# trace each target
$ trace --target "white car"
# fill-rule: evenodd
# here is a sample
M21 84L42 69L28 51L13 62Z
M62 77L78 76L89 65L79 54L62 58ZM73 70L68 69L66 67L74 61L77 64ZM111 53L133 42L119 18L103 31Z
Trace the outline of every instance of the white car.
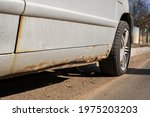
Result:
M130 55L131 43L132 21L132 17L129 11L129 4L127 0L0 0L0 75L1 79L11 76L21 74L28 73L51 67L56 67L64 65L74 65L81 64L87 62L99 61L100 70L104 73L116 76L126 73L128 66Z

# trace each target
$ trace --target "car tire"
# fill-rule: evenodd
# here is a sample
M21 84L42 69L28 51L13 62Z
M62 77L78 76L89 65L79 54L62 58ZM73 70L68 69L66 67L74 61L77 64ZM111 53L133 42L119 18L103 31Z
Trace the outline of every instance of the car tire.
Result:
M112 46L111 52L110 53L108 57L102 61L99 62L99 66L102 73L105 74L116 76L119 76L126 73L127 71L130 58L131 47L130 30L128 23L124 21L120 21L117 29L113 45Z

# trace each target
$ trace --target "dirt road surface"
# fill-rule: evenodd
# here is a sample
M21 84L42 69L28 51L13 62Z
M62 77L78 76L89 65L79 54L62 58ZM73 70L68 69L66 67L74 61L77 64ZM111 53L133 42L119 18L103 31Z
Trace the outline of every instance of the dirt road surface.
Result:
M86 99L117 99L116 95L113 95L118 93L123 96L118 96L118 99L127 99L121 94L123 90L117 90L117 87L114 86L115 83L123 83L124 79L128 79L129 83L131 80L132 82L136 87L141 85L139 83L136 85L137 82L143 82L145 83L150 82L150 68L142 68L140 67L143 66L147 63L149 64L150 62L150 53L145 53L147 54L142 54L132 57L130 64L129 69L127 74L120 77L115 77L103 76L99 70L96 64L92 64L85 66L71 68L63 69L58 69L54 71L53 72L48 70L43 72L24 76L18 77L12 79L2 80L0 82L0 99L21 100L32 100L38 99L55 100ZM140 96L140 95L144 95L138 91L144 91L139 89L143 88L143 87L147 90L145 91L150 91L150 87L146 87L147 85L144 87L144 84L142 83L141 88L138 88L134 90L133 91L139 94L139 99L150 99L150 95L147 95L147 97ZM144 77L145 75L147 76L146 80L140 80L136 81L136 77L141 73ZM125 80L125 84L122 86L118 84L120 86L118 87L126 88L130 90L127 80ZM128 100L133 98L137 96L129 96ZM141 70L137 71L136 70L137 68L141 69ZM135 85L133 82L132 78L134 78ZM142 69L145 70L146 71L142 73ZM115 88L115 90L112 89L113 85ZM132 95L132 92L130 92L130 95ZM113 91L112 95L111 92L111 91ZM111 98L107 97L112 96ZM131 77L128 76L133 76ZM112 85L109 84L114 84Z

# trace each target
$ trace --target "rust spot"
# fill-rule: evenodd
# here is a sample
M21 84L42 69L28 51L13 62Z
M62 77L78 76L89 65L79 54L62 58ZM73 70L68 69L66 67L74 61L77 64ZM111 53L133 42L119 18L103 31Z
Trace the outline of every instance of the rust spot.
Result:
M36 66L34 65L30 66L27 66L24 71L30 71L35 70Z
M97 47L97 45L92 45L93 48Z
M84 57L86 56L81 56L79 60L76 61L80 61L89 62L100 61L102 58L102 56L92 56Z
M22 35L23 25L24 20L24 16L21 16L20 21L18 32L17 42L16 51L17 52L19 52L21 39Z
M81 56L80 59L83 60L84 60L84 56Z
M69 60L67 59L65 59L65 62L69 62Z
M104 58L102 57L104 56L87 56L89 57L85 56L81 56L80 58L72 61L70 61L66 59L64 59L64 61L59 62L53 61L49 63L47 62L45 62L33 65L27 66L22 70L17 73L24 73L29 72L42 70L50 68L50 69L55 68L63 68L75 66L80 65L84 63L90 63L94 62L99 61ZM14 65L16 61L14 58Z
M89 57L85 58L85 62L89 62L100 61L98 60L102 58L98 56L91 57L90 55Z
M49 64L45 63L39 63L41 64L28 66L24 69L24 72L33 71L34 71L38 70L43 69L49 66Z

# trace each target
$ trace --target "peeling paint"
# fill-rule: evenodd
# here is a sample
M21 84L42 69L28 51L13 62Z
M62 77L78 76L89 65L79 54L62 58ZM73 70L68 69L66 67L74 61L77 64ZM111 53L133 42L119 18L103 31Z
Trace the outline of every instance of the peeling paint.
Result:
M47 63L39 63L41 64L28 66L22 71L25 72L31 71L35 71L46 68L50 65Z
M55 61L48 63L42 63L35 65L26 66L23 71L20 71L20 73L28 72L41 70L44 69L50 68L61 67L65 67L63 68L68 67L77 66L77 65L86 63L90 63L102 60L104 58L102 56L98 56L92 57L88 56L90 57L85 57L83 56L79 59L77 59L73 61L69 61L68 59L63 59L65 60L59 63Z
M24 17L25 16L21 16L20 18L20 22L18 32L17 43L15 44L17 44L15 52L17 52L15 53L19 52L21 40L23 27Z

